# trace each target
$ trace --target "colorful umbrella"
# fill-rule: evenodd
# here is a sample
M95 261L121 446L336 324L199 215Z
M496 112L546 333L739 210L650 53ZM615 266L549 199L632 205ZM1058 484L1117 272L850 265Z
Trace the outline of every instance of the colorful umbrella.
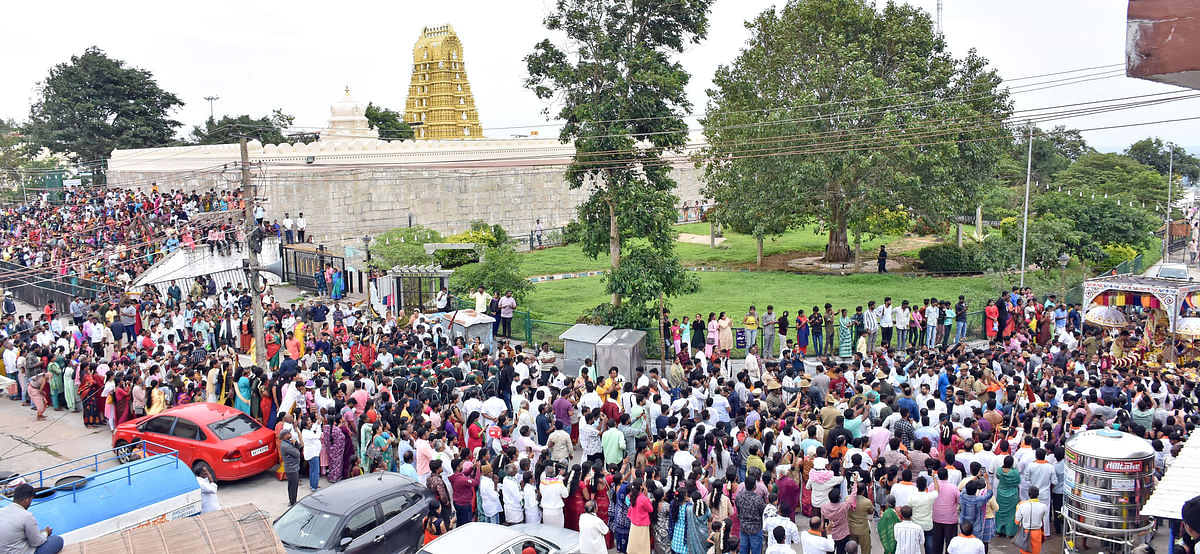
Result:
M1087 311L1085 315L1085 320L1089 323L1103 327L1119 327L1123 326L1127 323L1127 319L1124 313L1117 309L1109 306L1096 306Z

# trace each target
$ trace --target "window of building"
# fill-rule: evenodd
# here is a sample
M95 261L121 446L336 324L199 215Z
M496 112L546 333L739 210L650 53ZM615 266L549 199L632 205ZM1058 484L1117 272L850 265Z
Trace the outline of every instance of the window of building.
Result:
M465 111L461 113L461 116L464 121L467 120L468 117L466 112Z
M470 136L470 131L469 127L465 127L463 128L464 136ZM465 114L464 112L464 116L465 118Z
M428 50L423 50L423 54L422 59L428 59Z
M456 51L451 51L451 58L455 60L457 59L457 55Z
M465 98L461 97L459 97L459 104L461 105L465 105Z
M438 69L443 69L444 67L444 62L442 61L438 61Z
M461 84L457 85L457 91L462 91L462 85Z

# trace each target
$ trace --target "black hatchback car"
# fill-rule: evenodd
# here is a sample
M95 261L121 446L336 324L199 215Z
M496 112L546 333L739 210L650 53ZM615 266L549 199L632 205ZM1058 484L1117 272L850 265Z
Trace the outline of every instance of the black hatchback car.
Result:
M383 472L354 477L320 489L300 500L274 522L274 530L289 553L406 554L418 550L423 534L422 523L435 499L431 491L414 480L401 474Z

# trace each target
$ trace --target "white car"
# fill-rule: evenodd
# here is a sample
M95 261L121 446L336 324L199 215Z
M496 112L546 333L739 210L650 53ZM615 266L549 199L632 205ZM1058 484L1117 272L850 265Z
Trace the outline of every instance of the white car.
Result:
M579 552L579 533L565 528L538 524L521 524L509 526L480 522L471 522L452 530L425 545L417 554L521 554L526 546L532 547L537 554L572 554Z
M1156 274L1156 278L1178 280L1190 280L1190 277L1187 265L1182 263L1162 263L1159 268Z

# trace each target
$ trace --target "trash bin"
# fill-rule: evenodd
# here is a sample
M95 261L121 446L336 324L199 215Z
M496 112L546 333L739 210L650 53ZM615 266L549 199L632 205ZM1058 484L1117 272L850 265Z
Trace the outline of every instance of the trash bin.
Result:
M596 345L614 328L610 326L600 325L576 324L559 336L564 342L564 353L561 368L564 373L570 376L577 376L580 368L588 357L596 361Z
M607 374L608 368L617 367L620 375L624 377L627 382L633 382L635 378L634 368L643 365L645 360L643 344L646 332L633 329L617 329L610 332L596 344L596 363L601 374Z

